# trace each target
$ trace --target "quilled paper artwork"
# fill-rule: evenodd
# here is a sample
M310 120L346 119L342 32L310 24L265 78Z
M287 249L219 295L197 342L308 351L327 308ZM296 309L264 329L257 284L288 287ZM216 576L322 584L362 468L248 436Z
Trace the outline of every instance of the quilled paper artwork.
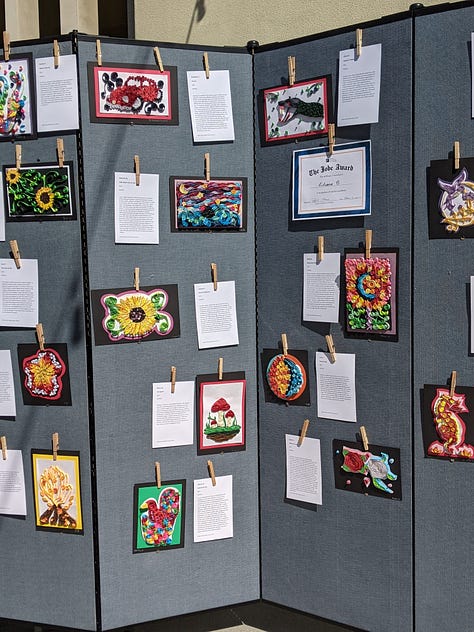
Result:
M46 348L43 351L39 350L33 355L28 357L23 360L23 371L25 375L24 385L26 389L32 397L38 397L47 400L56 400L61 397L63 385L62 378L66 370L66 364L55 350Z
M15 137L30 136L34 134L32 91L30 65L30 58L24 57L0 62L0 139L10 139Z
M231 409L231 405L222 397L215 401L207 412L206 423L204 430L206 437L215 442L220 443L228 441L236 436L240 432L241 428L236 417L236 413Z
M457 233L460 228L474 225L474 182L470 180L467 169L463 168L452 181L445 181L438 177L437 183L441 191L438 204L440 212L442 216L441 222L445 227L446 231L453 233Z
M449 389L441 388L436 389L436 395L432 402L431 407L433 415L433 421L439 439L430 443L427 450L428 455L441 457L466 459L470 460L474 460L474 446L465 442L466 429L466 425L461 415L470 412L466 405L465 398L465 394L455 393L451 397Z
M75 208L70 165L65 164L62 168L56 164L46 165L24 165L18 169L13 166L3 168L4 175L7 215L7 221L28 220L75 219Z
M267 381L273 394L280 399L289 401L294 400L300 397L306 388L306 371L304 366L295 356L287 354L287 355L280 354L273 357L268 364L266 372Z

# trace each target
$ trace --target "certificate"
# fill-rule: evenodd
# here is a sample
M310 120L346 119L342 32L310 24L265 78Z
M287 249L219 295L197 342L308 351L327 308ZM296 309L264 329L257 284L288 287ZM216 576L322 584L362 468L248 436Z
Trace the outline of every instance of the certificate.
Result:
M335 145L331 157L327 147L293 151L293 220L299 220L358 215L371 215L371 170L370 141Z

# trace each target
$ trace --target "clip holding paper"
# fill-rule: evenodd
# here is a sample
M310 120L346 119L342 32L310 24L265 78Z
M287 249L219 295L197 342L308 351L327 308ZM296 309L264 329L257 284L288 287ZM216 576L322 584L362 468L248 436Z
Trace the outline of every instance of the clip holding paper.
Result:
M135 180L136 186L140 186L140 162L139 155L134 155L134 162Z
M17 144L15 147L15 163L16 169L20 169L21 168L22 154L22 149L21 144Z
M457 170L460 168L460 142L455 140L453 148L454 164L454 169Z
M330 157L331 157L334 151L335 137L335 125L334 123L330 123L329 125L328 123L328 153Z
M293 86L295 82L296 78L296 60L295 56L288 56L288 70L289 86Z
M9 243L11 251L11 253L14 259L17 270L21 268L21 263L20 252L18 246L17 240L11 240Z
M297 445L298 445L298 447L302 445L306 436L309 425L309 419L305 419L301 430Z
M56 145L58 160L59 167L62 168L64 165L64 159L65 155L64 148L64 142L62 138L57 138Z
M10 37L8 32L7 31L3 31L3 41L4 55L4 59L5 61L9 61L11 52L10 41Z
M53 457L53 461L57 461L57 455L59 448L59 433L55 432L52 436L52 445Z
M214 468L213 463L211 460L208 460L207 463L208 469L212 482L212 486L216 486L216 481Z
M357 30L356 28L356 54L357 58L359 58L361 54L362 44L362 29L358 28Z
M159 68L160 72L164 72L164 70L162 60L159 49L158 47L154 47L153 50L155 57L156 62Z
M139 292L140 290L140 269L139 267L135 267L134 270L134 288L136 292Z
M282 352L284 356L288 355L288 346L287 337L286 333L282 333L281 336L282 348Z
M219 357L218 362L218 380L222 380L223 378L223 357Z
M205 73L206 80L210 78L210 70L209 66L208 53L206 52L204 52L203 57L203 62Z
M328 349L330 356L331 362L334 363L336 362L336 352L335 347L331 333L325 336L325 337Z
M36 324L36 333L39 346L40 351L44 351L45 338L44 337L43 327L41 323Z
M214 291L217 291L218 287L217 265L216 263L215 263L211 263L211 278L213 283L213 287Z
M451 373L450 388L450 397L453 398L455 393L456 383L457 377L457 373L456 371L452 371Z
M365 257L366 259L370 259L371 254L372 240L372 230L370 229L366 229L365 234Z
M318 236L318 261L323 261L324 257L324 236L319 235L321 236Z
M54 64L54 68L58 68L59 66L59 62L60 50L59 46L58 41L59 40L55 39L53 41L53 50Z
M369 446L367 433L365 427L366 426L360 426L360 433L363 445L364 450L367 451L369 450Z
M207 182L210 180L210 153L206 152L204 156L204 166L205 178Z
M161 471L160 464L157 460L155 463L155 473L157 489L161 487Z
M0 439L1 450L2 454L2 458L3 460L7 460L7 445L6 436L1 436Z
M171 366L171 374L170 378L171 382L171 393L174 393L175 391L176 377L176 368L175 366Z

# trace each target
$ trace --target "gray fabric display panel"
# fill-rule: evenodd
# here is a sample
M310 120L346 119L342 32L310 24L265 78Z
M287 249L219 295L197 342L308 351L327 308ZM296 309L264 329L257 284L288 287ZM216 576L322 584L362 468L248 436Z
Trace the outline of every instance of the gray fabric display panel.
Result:
M402 20L363 29L363 46L382 42L382 72L379 124L337 128L336 143L370 139L372 144L372 213L371 217L290 222L292 150L327 145L327 137L261 147L257 128L256 155L257 262L259 350L278 347L282 331L287 334L289 348L309 351L310 408L264 401L263 388L259 389L262 579L262 598L365 630L409 631L412 626L411 385L410 347L411 343L410 307L411 103L411 20ZM340 325L302 323L303 253L317 252L317 235L325 235L325 252L340 252L363 245L365 228L373 229L373 248L399 248L399 342L344 338ZM354 442L360 424L366 427L370 443L401 448L402 502L335 490L332 451L333 438ZM295 55L297 82L331 74L335 93L340 51L355 46L355 29L345 33L258 51L255 55L255 92L287 83L287 56ZM357 424L316 418L315 351L327 349L324 334L331 332L337 352L356 354ZM285 500L285 433L298 434L305 418L311 421L307 436L321 439L323 506L306 506Z
M255 350L256 346L253 195L252 62L249 54L209 51L210 69L230 69L236 142L193 145L187 90L186 70L202 70L202 51L159 46L164 65L178 67L179 126L90 123L87 62L96 60L95 40L79 37L79 51L87 236L91 289L133 287L134 266L140 267L140 285L178 284L181 337L131 344L96 346L92 347L97 464L100 591L103 630L145 621L256 599L259 595L259 567ZM194 544L193 539L193 480L208 477L206 456L196 456L196 445L152 450L151 441L152 383L169 381L171 364L177 367L177 380L194 380L195 375L216 373L219 355L224 358L224 372L245 371L247 382L247 447L245 451L212 455L216 476L233 475L234 538ZM248 232L231 233L170 233L169 176L203 176L204 152L211 152L211 177L248 177ZM132 554L133 485L154 480L154 461L160 461L162 480L186 479L187 487L184 548L141 555ZM133 172L135 154L139 155L141 172L160 174L160 245L127 245L114 243L114 171ZM194 283L210 282L210 262L217 262L219 281L235 280L240 345L198 351L194 305ZM156 65L152 44L102 41L103 66L111 63Z
M0 435L6 435L9 449L22 449L25 474L27 513L26 519L0 515L0 538L2 545L2 570L0 582L0 617L91 630L95 629L95 590L94 571L86 355L79 207L76 133L63 133L66 162L72 160L78 217L75 221L35 221L6 223L6 241L0 244L0 257L9 258L9 240L17 239L22 259L37 259L39 274L39 317L44 329L46 347L53 343L67 343L72 406L39 406L23 405L17 351L17 344L36 344L35 329L1 329L0 334L0 347L11 351L17 412L15 421L0 419ZM51 437L54 432L59 432L60 450L80 451L83 535L68 533L36 530L31 467L31 449L51 451ZM42 162L57 163L56 135L32 140L20 140L22 151L22 164ZM12 54L32 53L34 58L52 57L52 42L25 46L12 46ZM1 142L0 155L2 166L15 164L15 143ZM60 41L61 55L71 54L71 41Z
M470 51L474 8L470 6L450 11L419 16L415 20L415 175L414 198L415 210L414 275L414 376L415 546L416 554L415 577L415 603L416 629L436 632L447 629L470 630L473 621L472 580L473 553L471 528L474 517L470 481L474 475L472 463L459 463L424 457L421 428L421 390L425 384L447 385L452 371L457 370L457 385L472 386L473 377L469 319L469 281L472 274L472 239L429 239L427 174L432 160L452 160L453 142L460 141L461 159L474 156L471 109L471 82L472 62Z

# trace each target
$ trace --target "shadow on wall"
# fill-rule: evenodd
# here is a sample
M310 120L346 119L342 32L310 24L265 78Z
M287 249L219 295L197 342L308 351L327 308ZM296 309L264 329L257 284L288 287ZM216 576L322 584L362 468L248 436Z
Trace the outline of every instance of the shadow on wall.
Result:
M203 19L206 13L205 0L196 0L192 15L191 20L186 38L186 44L188 44L190 40L194 23L199 22Z

